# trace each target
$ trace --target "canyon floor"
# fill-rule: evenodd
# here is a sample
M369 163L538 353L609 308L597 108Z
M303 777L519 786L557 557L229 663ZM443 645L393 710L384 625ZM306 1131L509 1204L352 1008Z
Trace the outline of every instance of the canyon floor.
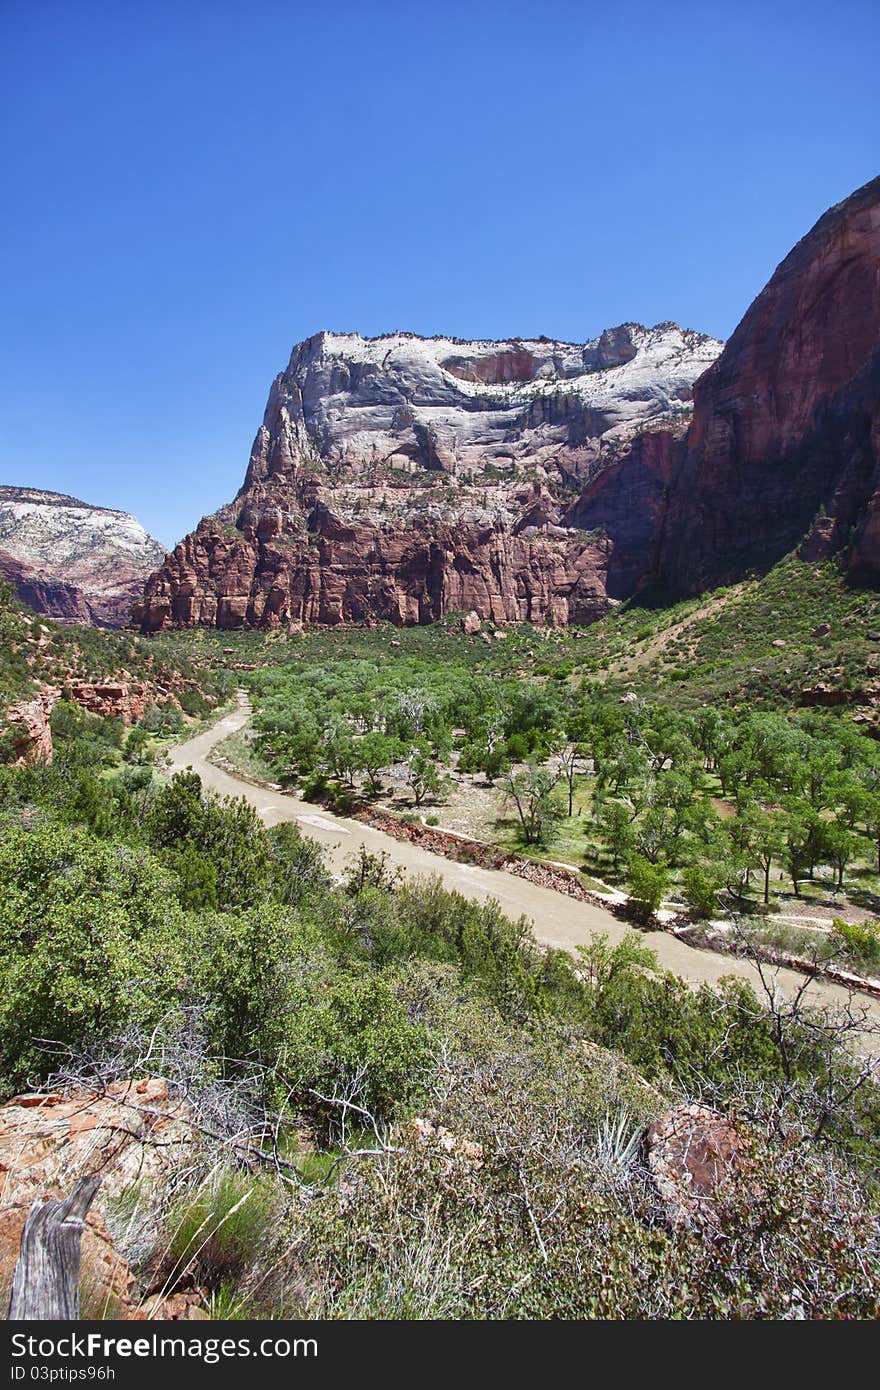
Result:
M302 833L319 842L332 869L338 873L362 847L374 854L387 853L390 863L410 875L438 875L445 887L477 900L496 899L506 914L515 919L523 915L531 921L536 939L545 945L574 952L598 932L605 933L614 945L632 930L603 908L577 901L504 872L458 863L394 838L354 819L330 815L324 807L272 789L256 786L215 765L209 757L219 743L247 725L251 714L246 700L241 706L195 737L172 748L169 757L172 771L191 769L199 774L204 786L223 796L244 796L268 827L287 820L296 823ZM645 931L645 942L656 953L659 965L693 984L714 983L732 975L748 980L760 991L761 985L757 967L750 961L690 946L663 930ZM847 989L815 980L809 987L814 1004L845 1005L849 997ZM777 986L791 995L804 985L803 975L779 967L773 972ZM880 1020L880 1006L869 1004L872 1013Z

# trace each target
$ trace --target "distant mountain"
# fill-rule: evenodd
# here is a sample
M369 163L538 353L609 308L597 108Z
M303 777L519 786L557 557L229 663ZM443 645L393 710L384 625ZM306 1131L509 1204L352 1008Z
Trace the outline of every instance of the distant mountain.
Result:
M13 584L19 597L40 613L66 621L101 626L120 626L128 621L133 601L142 593L144 581L164 557L164 548L146 533L134 517L124 512L94 506L61 494L29 488L0 486L0 577Z
M262 625L297 622L328 624L377 618L402 624L432 621L451 611L473 608L496 621L563 622L596 617L607 609L609 547L603 537L585 536L565 522L564 513L590 480L633 451L641 458L647 433L659 433L658 454L668 461L690 418L693 381L714 361L723 346L713 338L666 322L651 328L626 323L583 345L541 339L475 342L398 333L368 340L356 334L319 333L294 349L287 369L274 382L239 497L182 541L148 585L134 618L148 631L171 624Z
M323 332L294 348L287 370L275 380L238 498L184 539L148 583L133 618L146 630L198 623L227 627L384 621L421 624L469 608L493 622L586 622L649 586L670 596L695 593L769 568L797 545L806 558L836 554L856 582L880 584L880 178L827 212L781 264L726 345L668 322L650 329L627 323L584 345L537 339L477 343L397 333L374 339Z

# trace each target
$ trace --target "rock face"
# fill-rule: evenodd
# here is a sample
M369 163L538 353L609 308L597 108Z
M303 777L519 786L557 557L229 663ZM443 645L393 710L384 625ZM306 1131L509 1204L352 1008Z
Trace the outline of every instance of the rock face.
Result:
M766 570L798 544L808 560L841 552L854 581L880 583L880 184L878 178L826 213L779 267L726 345L668 323L649 329L628 323L583 346L547 341L471 342L397 334L375 339L321 333L295 348L286 371L275 380L239 497L183 541L149 582L133 617L147 631L194 622L226 627L384 620L409 625L472 609L482 621L552 624L593 620L615 602L653 585L677 597Z
M622 492L606 485L606 503L578 512L570 505L591 483L629 457L631 477L643 458L656 475L644 487L654 506L673 441L690 420L692 383L721 351L717 340L667 323L651 329L628 323L585 345L549 341L471 342L398 333L375 339L323 332L295 347L287 370L275 380L237 500L184 539L149 582L133 617L147 631L199 622L225 628L298 623L334 624L382 619L399 624L428 623L451 612L472 610L492 623L589 621L607 611L609 588L622 589L641 568L616 556L630 538L619 514Z
M850 572L857 581L873 583L880 579L880 179L875 180L826 213L782 263L749 310L718 359L696 384L694 414L683 456L673 478L658 566L660 577L674 592L687 593L742 577L749 569L765 570L806 536L804 555L813 559L847 547Z
M17 597L38 613L52 617L64 622L89 625L91 621L91 614L82 592L76 586L57 579L45 579L38 570L28 565L5 550L0 549L0 580L12 585Z
M702 1105L688 1104L678 1106L659 1117L650 1127L646 1140L647 1165L672 1224L691 1222L703 1226L712 1224L716 1209L716 1193L725 1180L739 1168L744 1150L744 1141L730 1122L716 1112Z
M141 1208L139 1193L159 1202L164 1184L193 1157L195 1141L185 1104L170 1097L166 1082L153 1078L111 1085L103 1095L86 1092L23 1096L0 1107L0 1307L6 1310L24 1222L34 1200L67 1195L80 1178L98 1172L103 1182L85 1221L81 1278L83 1316L132 1319L198 1317L200 1298L193 1293L151 1297L149 1287L139 1286L124 1253L133 1230L141 1243L154 1232L152 1212Z
M140 719L155 698L155 689L144 683L131 680L110 680L98 683L71 682L67 690L72 701L94 714L120 719L126 727Z
M128 621L132 602L142 593L144 581L164 556L164 549L127 513L89 506L72 498L50 492L0 486L0 577L13 584L19 597L38 612L64 621L103 626L120 626Z
M12 732L15 744L10 761L15 766L50 764L53 756L53 746L50 720L52 711L61 691L47 687L42 693L32 699L19 701L10 706L6 712L6 720Z
M99 683L72 681L63 689L47 686L33 699L17 701L7 709L5 717L16 741L10 762L16 766L50 764L53 757L51 722L52 711L62 695L91 713L106 717L118 718L127 727L141 718L150 704L157 700L156 688L144 683L131 680L110 680ZM179 708L176 697L164 691L167 701Z

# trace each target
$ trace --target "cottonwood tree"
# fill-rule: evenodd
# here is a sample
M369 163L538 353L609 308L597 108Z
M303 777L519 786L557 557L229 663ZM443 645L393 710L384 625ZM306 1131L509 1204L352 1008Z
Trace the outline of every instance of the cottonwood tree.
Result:
M544 843L548 837L551 827L563 817L563 809L554 793L559 781L559 774L531 759L523 769L510 772L505 779L506 790L516 809L523 841L527 845Z
M387 735L376 732L371 732L364 735L356 744L355 755L357 766L365 774L370 792L376 795L381 789L381 773L401 756L402 749L399 741Z
M411 749L406 768L406 782L412 792L415 804L419 806L427 795L439 796L447 789L448 781L440 773L434 753L428 741L420 741Z
M577 776L585 774L586 768L582 745L576 741L568 741L561 746L558 754L560 770L567 787L567 813L570 819L573 814L573 808L575 784Z

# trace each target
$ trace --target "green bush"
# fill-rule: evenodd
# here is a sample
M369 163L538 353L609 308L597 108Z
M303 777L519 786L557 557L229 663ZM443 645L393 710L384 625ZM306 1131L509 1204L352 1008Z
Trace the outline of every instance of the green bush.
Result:
M848 953L858 961L873 966L880 965L880 924L876 921L868 921L861 923L848 923L843 919L835 918L833 924L833 935L845 948Z
M379 1121L389 1119L398 1107L419 1090L432 1057L426 1029L409 1021L388 982L380 976L343 976L319 1000L300 1007L293 1018L282 1062L303 1105L313 1114L327 1140L355 1123L363 1124L364 1115L345 1109L348 1103L364 1108Z
M718 893L723 885L719 877L701 865L689 865L684 868L681 876L683 896L690 907L693 916L698 919L709 919L719 912Z
M634 855L629 862L627 879L630 903L636 912L651 917L659 908L669 885L669 871L665 866L652 863L641 855Z
M178 998L176 984L186 973L187 925L172 890L170 875L147 851L94 839L81 829L48 824L31 831L8 825L0 841L0 1051L3 1060L3 1081L7 1087L22 1086L29 1075L45 1075L52 1065L45 1043L66 1047L118 1030L127 1023L157 1021Z

